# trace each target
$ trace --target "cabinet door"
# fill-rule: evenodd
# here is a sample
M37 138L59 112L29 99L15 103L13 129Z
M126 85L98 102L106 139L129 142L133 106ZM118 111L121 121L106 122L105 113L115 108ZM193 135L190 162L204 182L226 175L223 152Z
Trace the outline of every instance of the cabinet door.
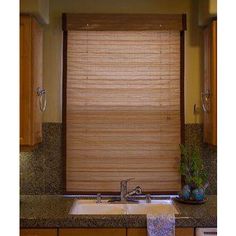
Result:
M32 121L33 131L32 135L33 145L41 142L42 140L42 112L40 109L39 101L39 97L37 93L37 89L43 87L42 83L43 75L42 67L43 61L43 32L42 28L38 22L34 19L32 21L32 55L33 53L32 62L32 76L33 80L32 87Z
M127 232L127 236L147 236L147 229L145 228L128 228ZM175 236L194 236L194 229L192 228L176 228L175 231Z
M217 143L217 22L215 19L211 24L204 29L204 74L203 89L201 95L202 103L204 112L203 119L204 138L204 142L214 145L218 144Z
M37 22L32 16L21 15L20 20L20 143L21 147L31 147L37 144L42 141L42 113L39 107L39 98L37 94L37 89L42 87L42 56L43 32L41 26Z
M29 134L30 133L32 132L31 127L31 116L30 118L31 110L31 99L30 97L32 84L31 75L31 60L32 62L31 53L32 50L31 45L31 17L21 16L20 21L20 144L22 145L26 145L30 143L31 142L31 138Z
M70 228L72 229L59 229L59 236L95 236L126 236L126 229L124 228L93 228L84 228L76 229Z
M57 236L57 229L21 229L20 232L20 236Z
M175 236L194 236L194 228L176 228Z

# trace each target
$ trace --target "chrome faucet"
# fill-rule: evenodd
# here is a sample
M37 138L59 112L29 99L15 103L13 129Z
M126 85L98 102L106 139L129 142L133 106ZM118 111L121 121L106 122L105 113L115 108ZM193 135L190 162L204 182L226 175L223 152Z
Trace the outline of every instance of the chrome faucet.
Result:
M133 178L129 178L131 179L123 180L120 182L120 201L125 202L129 201L129 198L134 195L138 195L142 193L142 189L138 186L134 189L132 191L128 192L128 183L129 181L135 179Z
M133 202L137 202L133 199L130 199L131 196L136 195L142 194L142 189L138 186L132 190L133 191L128 192L128 183L129 181L135 179L133 178L129 178L131 179L122 180L120 183L120 197L119 199L115 198L114 198L110 200L109 201L109 202L116 203L122 203Z

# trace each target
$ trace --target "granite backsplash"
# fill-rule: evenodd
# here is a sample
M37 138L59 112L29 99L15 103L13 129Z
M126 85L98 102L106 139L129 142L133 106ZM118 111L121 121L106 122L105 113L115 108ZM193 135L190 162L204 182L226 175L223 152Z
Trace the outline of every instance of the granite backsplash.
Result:
M43 123L43 140L36 149L31 152L20 152L20 194L63 194L63 186L64 182L63 177L63 165L62 144L61 140L62 136L62 123Z
M20 194L32 195L51 194L63 194L64 190L64 182L63 173L64 163L62 151L62 144L61 140L62 136L62 123L43 123L43 141L34 151L28 152L20 152ZM185 142L188 144L193 143L199 146L202 153L203 159L209 175L209 187L207 191L208 194L217 194L217 148L203 143L203 128L201 124L185 124Z

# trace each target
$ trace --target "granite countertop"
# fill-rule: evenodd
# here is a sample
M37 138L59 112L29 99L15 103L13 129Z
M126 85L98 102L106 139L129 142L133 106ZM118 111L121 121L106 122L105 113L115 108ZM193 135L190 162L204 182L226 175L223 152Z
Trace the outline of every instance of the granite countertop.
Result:
M68 227L126 227L124 228L133 227L146 227L146 215L111 215L107 216L93 215L87 215L73 216L68 214L74 200L74 198L70 198L59 195L21 195L20 202L20 228L33 228L40 227L44 228L61 227L59 228ZM216 195L209 195L207 203L200 205L189 205L178 203L174 203L181 214L176 215L176 227L217 227L217 199Z

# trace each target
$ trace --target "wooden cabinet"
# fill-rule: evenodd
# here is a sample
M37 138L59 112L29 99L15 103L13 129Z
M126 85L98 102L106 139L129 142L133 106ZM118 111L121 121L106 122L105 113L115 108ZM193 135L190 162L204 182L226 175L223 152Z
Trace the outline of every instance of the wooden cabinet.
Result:
M73 228L69 229L59 229L59 236L97 236L126 236L126 228L81 228L79 229Z
M25 15L21 15L20 18L20 142L21 148L32 147L42 141L42 112L40 109L40 103L42 98L38 92L41 91L42 93L42 63L43 41L43 31L41 27L37 22L32 16Z
M176 228L175 235L176 236L194 236L194 228Z
M204 142L214 145L218 144L217 143L217 20L213 20L204 30L204 74L203 89L201 95L203 110L203 120L204 138Z
M128 228L127 231L127 236L147 236L147 229L145 228ZM175 236L194 236L194 228L176 228L175 231Z
M20 236L95 236L93 235L100 236L147 236L147 232L146 228L127 228L129 229L123 228L62 228L58 230L59 233L57 234L57 229L21 229L20 232ZM194 228L176 228L175 232L175 236L194 236Z
M20 236L57 236L57 229L21 229L20 232Z

